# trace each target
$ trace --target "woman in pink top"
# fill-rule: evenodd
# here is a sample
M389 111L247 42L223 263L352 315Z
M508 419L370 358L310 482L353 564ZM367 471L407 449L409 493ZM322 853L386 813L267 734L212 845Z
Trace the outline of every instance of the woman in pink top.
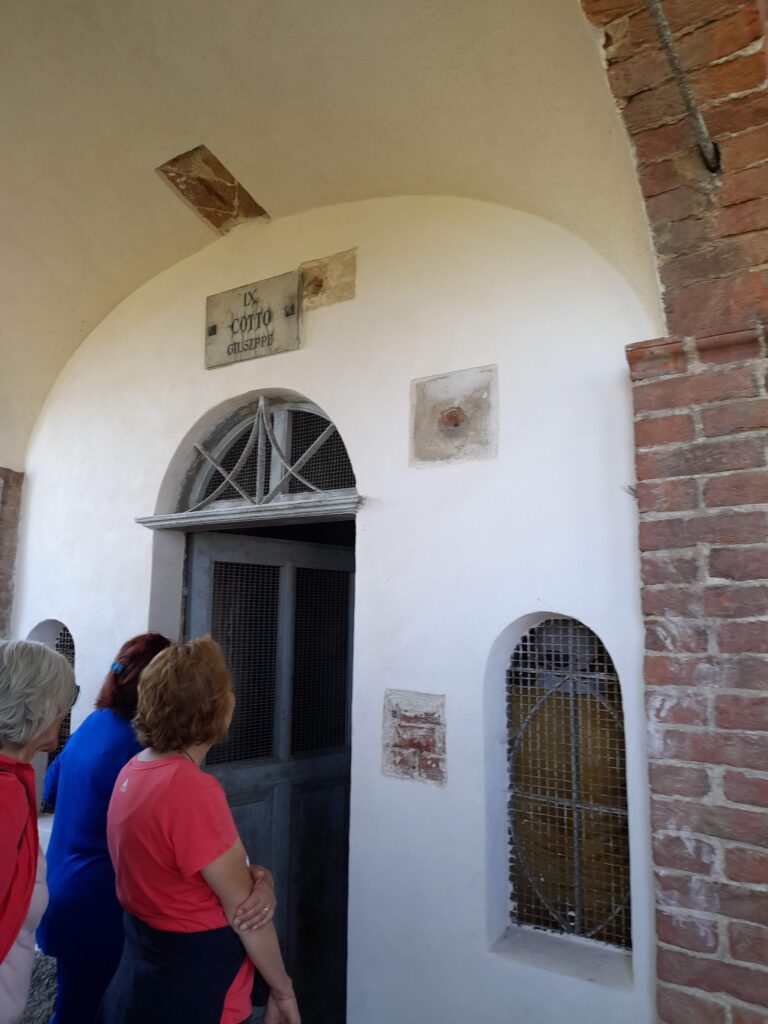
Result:
M135 729L147 748L129 761L118 776L108 810L107 840L115 871L118 898L125 911L126 942L119 967L105 995L98 1018L100 1024L240 1024L250 1017L254 964L269 988L264 1024L300 1024L299 1012L272 923L257 930L233 930L237 910L251 892L252 883L244 849L219 782L199 769L209 748L226 734L234 706L230 677L218 645L210 637L169 647L156 656L141 676Z

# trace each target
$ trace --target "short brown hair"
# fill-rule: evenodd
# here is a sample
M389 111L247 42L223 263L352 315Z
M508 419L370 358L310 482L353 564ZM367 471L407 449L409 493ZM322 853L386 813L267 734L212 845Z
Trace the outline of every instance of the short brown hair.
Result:
M138 690L138 706L133 725L141 742L163 753L182 749L193 744L209 744L223 738L227 729L230 706L231 678L220 647L210 636L184 643L172 644L155 656L140 676Z

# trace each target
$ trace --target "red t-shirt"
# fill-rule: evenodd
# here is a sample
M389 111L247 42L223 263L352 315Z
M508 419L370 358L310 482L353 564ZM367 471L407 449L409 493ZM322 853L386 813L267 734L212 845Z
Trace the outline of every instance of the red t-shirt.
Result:
M127 911L155 929L167 931L196 932L224 927L228 924L221 902L201 874L201 870L228 850L239 837L221 785L183 756L144 762L134 757L119 772L109 806L107 821L108 846L115 871L118 900ZM250 1015L253 968L244 951L244 963L227 994L220 1024L238 1024Z
M30 764L0 755L0 962L2 962L15 941L28 912L36 875L38 855L38 841L34 770Z

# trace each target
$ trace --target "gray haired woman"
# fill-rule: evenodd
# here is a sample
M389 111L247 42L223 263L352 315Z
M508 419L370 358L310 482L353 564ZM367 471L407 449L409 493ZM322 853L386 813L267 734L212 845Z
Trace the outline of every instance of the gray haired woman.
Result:
M44 857L39 853L34 772L30 762L37 752L55 749L61 721L76 699L78 692L71 667L63 657L41 644L25 641L0 641L0 1021L4 1024L15 1024L22 1016L28 993L34 953L34 932L47 903Z

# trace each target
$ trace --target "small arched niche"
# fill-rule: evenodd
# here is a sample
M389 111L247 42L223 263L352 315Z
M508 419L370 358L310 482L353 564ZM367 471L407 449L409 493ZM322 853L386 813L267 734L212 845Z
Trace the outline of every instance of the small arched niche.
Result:
M56 619L47 619L38 623L29 633L27 639L43 644L64 656L74 671L76 658L75 642L71 632L65 624ZM63 748L71 733L71 709L63 718L59 731L56 749L47 754L41 753L37 755L33 762L35 768L38 805L44 810L52 810L42 804L42 782L45 769L55 758Z
M629 839L624 726L621 687L612 659L601 639L585 624L568 616L539 614L523 617L503 632L494 645L488 665L486 723L490 733L486 759L487 774L488 868L487 914L489 940L494 944L519 929L591 939L625 950L631 948Z

